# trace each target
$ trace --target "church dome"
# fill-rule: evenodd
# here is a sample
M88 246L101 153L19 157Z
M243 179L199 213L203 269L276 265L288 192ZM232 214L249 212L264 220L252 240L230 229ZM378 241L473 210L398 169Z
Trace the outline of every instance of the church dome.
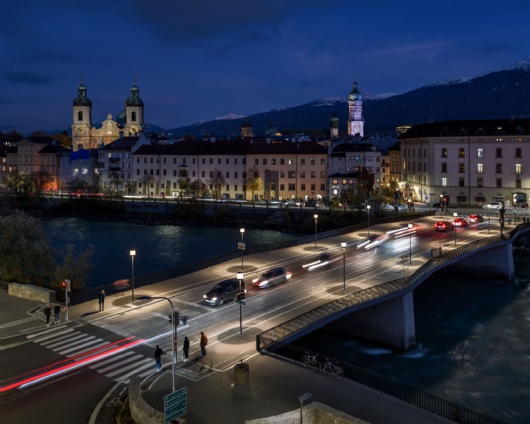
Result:
M73 105L76 106L92 106L91 101L86 96L86 91L87 91L86 87L82 82L78 87L78 97L74 100Z
M131 89L131 96L127 99L126 103L126 107L142 106L143 107L144 106L143 102L139 97L139 89L136 85L136 83L135 82L133 86Z
M126 110L124 109L117 115L116 120L117 124L120 126L122 126L126 124Z
M357 83L355 82L354 81L352 90L349 95L349 100L352 101L360 101L362 100L362 96L360 92L357 87Z

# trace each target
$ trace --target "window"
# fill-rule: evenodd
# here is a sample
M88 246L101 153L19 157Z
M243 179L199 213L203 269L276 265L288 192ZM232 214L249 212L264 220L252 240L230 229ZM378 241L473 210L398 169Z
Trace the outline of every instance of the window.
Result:
M323 157L321 160L321 165L325 165L326 163L325 159Z
M442 178L442 186L445 186L443 187L447 186L447 178L443 177L445 178Z
M234 172L234 178L238 178L238 172L236 172L238 171Z
M502 178L497 178L496 181L496 187L498 188L502 188Z
M285 164L285 160L283 159L284 158L280 159L280 164L283 165Z
M521 152L521 148L516 148L515 151L515 156L516 158L520 158L522 157Z
M305 160L303 157L301 160L301 165L305 165Z
M276 185L275 183L271 183L270 185L270 189L271 191L275 191L276 189ZM237 187L236 185L236 189L237 191Z
M288 178L296 178L295 173L295 171L289 171L288 174Z
M229 186L227 183L226 187L226 191L227 191L231 190L229 188Z
M464 173L465 171L465 164L463 163L459 163L459 173Z
M478 163L477 166L477 173L482 174L484 172L483 169L483 165L482 163Z
M259 165L259 159L256 158L255 161L255 165Z
M205 164L205 158L202 158L202 164Z
M477 178L477 187L483 187L483 179L484 178L481 177Z
M313 191L314 192L316 188L315 184L311 184L311 191Z
M288 165L293 165L293 159L291 158L289 159L288 160Z
M326 189L326 188L325 184L321 184L320 189L320 190L324 192Z
M306 185L305 184L301 184L301 190L304 191L306 190Z
M447 157L447 150L446 148L442 148L441 156L444 158Z
M284 184L280 184L280 191L284 191L285 189L285 185Z
M272 158L274 159L271 159L271 165L276 165L276 159Z
M238 189L238 185L236 185L238 184L234 185L234 191L237 191Z
M465 185L465 181L464 177L459 177L459 185L460 187L464 187Z
M515 183L516 181L516 188L521 188L521 180L520 178L516 178Z
M210 171L209 173L209 177L212 178L213 178L213 171Z
M325 178L326 177L325 172L326 171L321 171L320 176L321 178Z
M236 164L237 166L238 162L238 158L234 158L234 164Z
M229 174L230 174L227 170L226 174L226 178L229 178Z
M301 171L300 177L303 178L307 177L306 176L306 175L305 171Z
M465 151L462 147L461 149L460 147L458 157L461 158L465 158Z
M285 172L284 171L280 171L279 176L280 174L280 178L285 178Z
M218 158L218 165L222 164L221 163L221 158Z
M498 163L496 165L496 171L494 172L498 173L502 173L502 164Z
M502 148L496 148L496 158L502 158Z
M288 183L288 190L291 191L295 191L295 184L290 183L289 185Z
M313 158L310 159L310 164L313 165L315 165L315 159Z
M202 171L201 173L201 177L203 177L204 179L205 175L205 171Z
M209 164L213 164L213 158L210 158L209 160Z
M521 164L515 164L515 171L518 175L519 173L520 175L522 167Z
M447 163L443 163L441 164L442 168L441 172L446 173L447 173Z
M267 160L265 157L262 162L263 162L263 165L267 165Z
M315 171L311 171L311 178L316 178L316 172Z

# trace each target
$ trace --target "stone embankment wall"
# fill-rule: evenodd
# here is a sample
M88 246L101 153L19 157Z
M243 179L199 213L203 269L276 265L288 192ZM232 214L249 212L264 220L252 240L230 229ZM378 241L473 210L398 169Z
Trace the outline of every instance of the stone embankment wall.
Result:
M8 294L18 297L37 301L43 303L49 303L47 304L55 303L56 299L56 294L54 290L44 288L29 284L9 283L8 288Z

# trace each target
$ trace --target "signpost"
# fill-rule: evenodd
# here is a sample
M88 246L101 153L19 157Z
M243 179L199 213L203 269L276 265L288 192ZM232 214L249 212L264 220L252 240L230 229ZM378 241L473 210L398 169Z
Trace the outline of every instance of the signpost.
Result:
M170 424L175 419L187 413L187 387L183 387L164 397L165 424Z

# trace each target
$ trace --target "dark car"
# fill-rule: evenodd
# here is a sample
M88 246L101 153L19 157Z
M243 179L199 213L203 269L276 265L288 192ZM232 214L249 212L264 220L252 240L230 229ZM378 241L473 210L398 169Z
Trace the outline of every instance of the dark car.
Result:
M284 268L279 267L269 270L260 276L262 277L256 278L252 281L255 286L259 288L266 288L278 284L283 283L288 280L292 276L291 272L286 272Z
M437 221L435 225L435 230L438 231L445 232L449 230L454 230L454 224L448 221Z
M302 265L303 268L310 272L320 268L329 268L330 264L331 264L331 260L330 256L326 253L321 253L315 260L310 263Z
M213 306L219 306L223 305L227 301L233 300L236 298L236 294L241 291L246 292L244 280L241 280L241 288L240 285L240 281L235 278L232 279L225 280L215 285L208 293L203 296L206 303Z
M474 223L484 222L484 218L482 215L473 213L470 213L468 217L469 222Z

